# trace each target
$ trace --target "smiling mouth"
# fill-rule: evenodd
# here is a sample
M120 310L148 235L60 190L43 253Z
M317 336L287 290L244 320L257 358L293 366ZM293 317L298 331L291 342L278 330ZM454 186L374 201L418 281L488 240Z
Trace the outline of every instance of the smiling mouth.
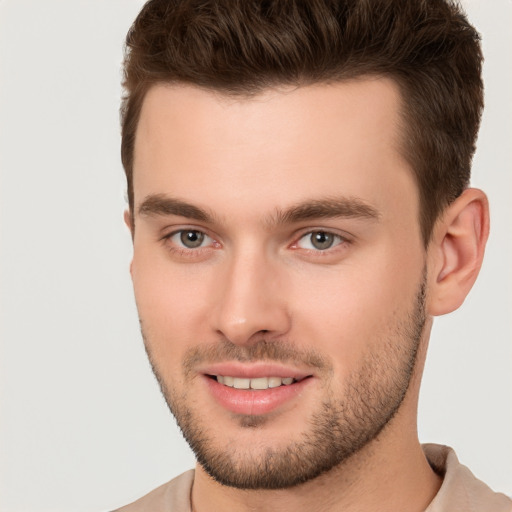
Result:
M277 388L281 386L287 386L301 381L310 376L299 379L296 379L292 377L268 377L246 378L218 375L207 375L212 379L225 386L241 390L264 390L273 388Z

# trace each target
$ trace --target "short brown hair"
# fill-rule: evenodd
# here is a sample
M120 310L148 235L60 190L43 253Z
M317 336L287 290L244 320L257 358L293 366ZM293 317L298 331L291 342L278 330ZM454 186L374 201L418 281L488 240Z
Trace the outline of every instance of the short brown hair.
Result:
M122 132L122 160L127 179L129 207L133 213L133 166L136 129L144 97L151 86L158 83L183 83L220 91L227 95L251 96L267 88L279 85L303 85L344 80L369 75L391 77L400 86L403 105L402 151L414 171L420 193L421 228L424 242L428 243L434 222L446 206L463 192L469 183L471 163L483 106L482 59L479 36L457 3L448 0L150 0L144 6L128 33L125 46L124 79L125 94L121 108Z

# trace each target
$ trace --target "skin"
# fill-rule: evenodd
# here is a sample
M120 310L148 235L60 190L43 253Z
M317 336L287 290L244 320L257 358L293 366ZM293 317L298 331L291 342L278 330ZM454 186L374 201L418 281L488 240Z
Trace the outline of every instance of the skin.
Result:
M337 467L301 485L281 490L240 490L217 483L197 464L192 498L196 512L216 510L366 510L424 510L439 488L441 479L431 471L418 442L416 421L419 386L433 316L458 308L477 277L488 232L488 206L483 192L469 189L448 208L436 225L428 250L423 245L420 232L418 191L411 171L400 151L400 93L389 79L367 79L350 82L266 91L250 99L235 99L189 86L153 86L145 99L136 137L134 175L135 209L125 217L132 231L135 250L131 270L146 346L168 399L181 400L194 412L194 423L211 434L208 441L214 449L229 453L236 439L237 450L250 460L258 460L269 447L277 451L304 438L321 402L334 395L340 404L349 399L349 385L370 354L377 354L383 362L372 385L387 385L402 362L396 356L407 340L399 328L410 315L423 279L426 287L425 320L414 372L398 411L378 435ZM328 363L329 371L315 373L302 392L248 426L243 414L234 414L212 398L196 365L183 370L191 350L199 351L227 342L246 354L264 339L302 353L311 349ZM305 202L323 203L332 198L345 203L354 198L376 215L311 216L299 219L277 214ZM176 198L207 213L210 218L198 218L197 210L155 207L148 198ZM316 230L336 234L336 245L324 251L313 248L308 233ZM195 229L208 236L197 250L184 247L177 231ZM294 365L307 373L311 371L301 358ZM390 357L389 346L398 351Z

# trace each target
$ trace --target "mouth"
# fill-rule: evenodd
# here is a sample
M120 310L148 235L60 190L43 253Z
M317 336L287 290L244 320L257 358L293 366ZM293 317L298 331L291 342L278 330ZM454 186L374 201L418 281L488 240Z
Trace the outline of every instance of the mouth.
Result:
M297 397L303 396L307 389L311 388L316 380L312 374L295 370L278 365L258 364L247 365L226 363L213 366L201 372L209 394L222 409L238 415L264 415L273 411L285 411L297 404Z
M277 388L283 386L288 386L301 381L309 377L305 377L297 379L293 377L281 377L273 376L269 377L245 378L223 375L208 375L208 377L227 387L234 388L240 390L264 390Z

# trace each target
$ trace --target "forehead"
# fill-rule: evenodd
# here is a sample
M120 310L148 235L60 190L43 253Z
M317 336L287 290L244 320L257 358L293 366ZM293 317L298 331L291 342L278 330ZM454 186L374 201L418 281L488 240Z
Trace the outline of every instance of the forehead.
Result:
M189 86L156 85L149 90L143 104L136 137L134 164L135 209L147 196L162 193L194 200L210 208L222 208L231 200L246 208L286 207L287 203L335 194L359 197L378 203L396 196L396 187L414 187L412 173L399 151L400 117L400 96L398 88L391 79L369 78L338 83L268 90L250 98L235 98Z

